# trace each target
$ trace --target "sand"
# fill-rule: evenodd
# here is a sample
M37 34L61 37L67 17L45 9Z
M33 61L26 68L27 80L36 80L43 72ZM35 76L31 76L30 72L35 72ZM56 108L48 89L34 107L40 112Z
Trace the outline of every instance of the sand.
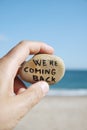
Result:
M15 129L16 130L87 130L87 97L49 97L47 96L25 116L17 126Z

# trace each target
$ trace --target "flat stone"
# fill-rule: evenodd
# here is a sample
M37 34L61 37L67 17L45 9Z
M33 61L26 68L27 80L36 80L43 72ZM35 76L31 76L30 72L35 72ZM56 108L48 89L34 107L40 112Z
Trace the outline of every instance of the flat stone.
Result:
M37 82L38 81L44 81L48 82L49 85L54 84L59 81L61 80L64 75L65 71L65 66L63 60L61 58L54 55L44 54L38 54L34 56L33 55L33 59L32 57L29 61L24 62L24 63L21 67L19 71L19 74L22 79L28 82L33 83Z

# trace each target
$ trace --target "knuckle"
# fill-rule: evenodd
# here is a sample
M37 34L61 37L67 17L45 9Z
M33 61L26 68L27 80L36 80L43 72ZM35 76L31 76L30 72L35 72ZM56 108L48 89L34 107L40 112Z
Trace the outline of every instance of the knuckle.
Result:
M22 40L18 43L21 44L25 44L29 41L25 40Z

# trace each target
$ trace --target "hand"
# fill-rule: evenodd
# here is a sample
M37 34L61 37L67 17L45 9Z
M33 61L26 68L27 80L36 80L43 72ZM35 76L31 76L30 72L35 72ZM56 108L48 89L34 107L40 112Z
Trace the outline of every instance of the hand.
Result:
M45 44L40 42L28 41L22 41L3 57L0 60L0 130L9 130L13 129L22 117L36 104L41 100L43 96L45 96L49 89L49 87L47 83L43 81L38 82L32 85L30 86L32 87L26 88L26 87L21 80L17 77L17 73L20 66L25 60L29 54L43 53L47 53L52 54L53 52L53 48Z

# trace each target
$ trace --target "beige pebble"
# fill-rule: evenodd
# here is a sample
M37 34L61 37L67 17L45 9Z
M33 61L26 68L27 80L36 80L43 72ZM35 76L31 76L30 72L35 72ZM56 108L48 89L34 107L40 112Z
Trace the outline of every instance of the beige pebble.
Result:
M60 80L61 80L64 75L65 71L65 66L63 60L61 58L54 55L44 54L38 54L34 56L33 55L33 59L32 57L29 61L24 62L24 63L21 67L19 71L19 74L22 79L28 82L33 83L37 82L38 81L44 81L48 82L49 85L54 84Z

